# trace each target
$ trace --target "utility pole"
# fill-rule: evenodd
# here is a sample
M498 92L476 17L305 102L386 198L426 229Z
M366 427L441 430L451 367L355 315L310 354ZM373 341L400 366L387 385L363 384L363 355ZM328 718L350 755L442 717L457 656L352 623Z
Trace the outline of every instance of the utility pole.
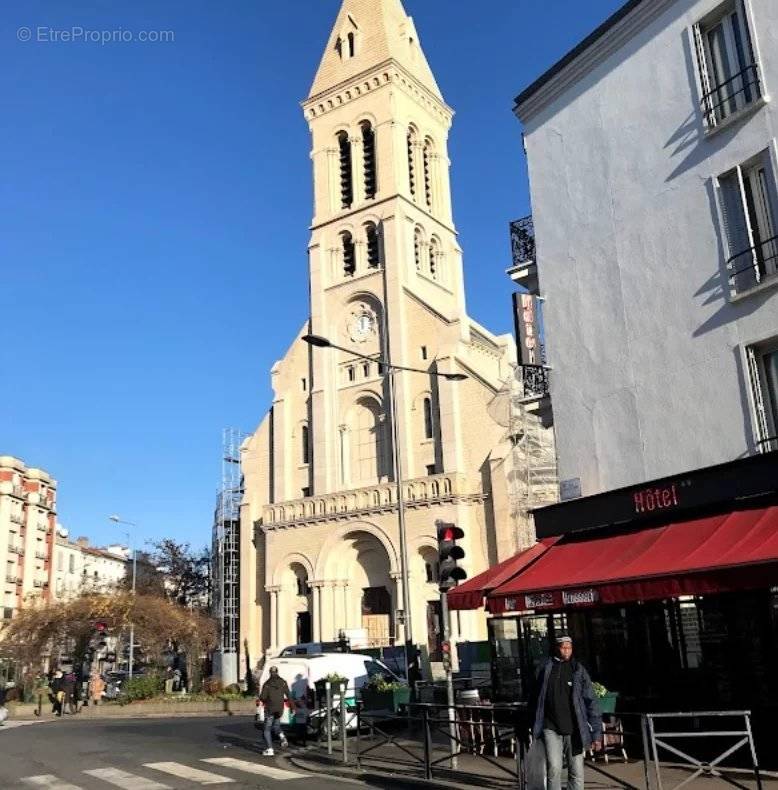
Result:
M131 593L134 599L136 592L137 564L137 550L135 546L135 541L131 539L131 532L124 533L127 537L128 544L132 544L132 580ZM128 677L132 679L134 672L134 618L130 625L130 640L128 662L129 660ZM114 514L108 517L109 520L117 524L121 524L137 528L137 524L133 522L122 520L119 516Z

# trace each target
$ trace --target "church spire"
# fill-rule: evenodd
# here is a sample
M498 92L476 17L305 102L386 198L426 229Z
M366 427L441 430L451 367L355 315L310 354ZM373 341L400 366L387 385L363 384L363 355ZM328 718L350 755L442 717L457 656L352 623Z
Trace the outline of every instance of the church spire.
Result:
M311 89L309 99L390 59L395 61L438 98L442 100L441 93L420 45L419 39L412 18L407 15L400 0L344 0L330 36Z

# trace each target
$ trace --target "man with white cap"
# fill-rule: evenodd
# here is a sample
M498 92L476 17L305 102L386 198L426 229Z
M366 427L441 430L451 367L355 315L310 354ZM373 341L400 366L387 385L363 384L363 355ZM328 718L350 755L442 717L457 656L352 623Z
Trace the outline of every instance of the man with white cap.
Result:
M543 739L546 753L547 790L561 790L563 764L566 760L568 769L567 790L583 790L584 784L583 769L583 751L590 748L599 751L602 743L602 718L588 672L573 656L573 642L568 634L559 634L556 638L556 654L545 663L538 675L533 737Z

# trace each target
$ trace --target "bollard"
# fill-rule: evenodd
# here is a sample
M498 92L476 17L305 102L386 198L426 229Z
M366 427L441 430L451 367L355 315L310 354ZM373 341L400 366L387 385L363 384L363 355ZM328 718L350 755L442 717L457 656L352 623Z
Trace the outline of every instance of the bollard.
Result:
M362 702L358 699L356 702L357 709L356 716L356 751L355 760L357 768L361 768L361 762L360 758L361 752L361 718Z
M346 696L347 686L341 686L340 707L340 721L341 731L343 764L348 763L347 748L347 711Z
M331 683L327 680L325 684L326 694L326 716L325 723L327 734L327 749L328 755L332 755L332 722L331 718L332 710L332 696Z
M432 780L431 751L431 739L429 723L429 714L428 710L425 706L422 711L424 746L424 762L425 780Z

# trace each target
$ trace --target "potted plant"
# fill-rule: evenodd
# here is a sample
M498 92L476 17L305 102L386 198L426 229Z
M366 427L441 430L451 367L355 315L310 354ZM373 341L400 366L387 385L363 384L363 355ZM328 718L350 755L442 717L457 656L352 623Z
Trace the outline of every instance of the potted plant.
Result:
M407 684L396 681L387 680L383 675L377 674L371 678L361 691L361 698L365 710L391 710L395 712L399 711L400 706L408 704L410 697L410 688Z
M595 697L599 704L602 713L606 713L611 714L615 713L615 709L618 696L618 692L608 691L604 685L595 681L592 685Z

